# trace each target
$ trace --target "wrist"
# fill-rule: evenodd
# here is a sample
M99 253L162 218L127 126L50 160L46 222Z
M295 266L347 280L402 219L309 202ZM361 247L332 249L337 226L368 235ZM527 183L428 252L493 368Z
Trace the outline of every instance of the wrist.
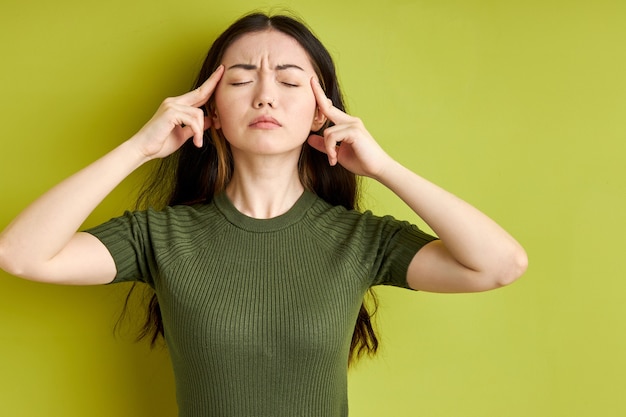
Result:
M137 168L147 162L155 158L146 153L141 145L142 139L139 137L140 133L138 133L133 136L121 144L118 148L124 152L122 153L129 158L129 162L134 165L134 168Z
M394 159L388 156L385 162L382 163L376 174L372 175L371 177L382 184L388 186L394 182L394 178L402 175L401 171L407 169Z

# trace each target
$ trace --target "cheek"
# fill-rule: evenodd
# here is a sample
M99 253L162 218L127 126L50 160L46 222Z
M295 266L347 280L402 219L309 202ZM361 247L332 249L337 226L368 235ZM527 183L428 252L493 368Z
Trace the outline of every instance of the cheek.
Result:
M218 88L214 96L214 106L215 110L214 117L215 127L219 129L229 128L227 127L232 123L233 115L233 110L236 108L233 105L233 100L227 95L222 93Z
M318 110L317 103L313 96L312 99L303 105L302 114L305 115L305 120L302 121L306 123L309 128L315 118L317 114Z
M315 98L312 94L305 94L307 95L302 95L293 99L292 103L297 109L298 114L303 118L313 117L315 113L317 108L317 104Z
M294 127L294 134L299 137L307 138L312 131L314 120L316 113L316 104L314 101L309 103L303 103L299 107L298 112L297 123Z
M218 85L217 89L215 91L213 96L213 100L216 111L219 115L220 114L229 107L226 104L228 97L228 95L224 93L223 89L219 87L222 85Z

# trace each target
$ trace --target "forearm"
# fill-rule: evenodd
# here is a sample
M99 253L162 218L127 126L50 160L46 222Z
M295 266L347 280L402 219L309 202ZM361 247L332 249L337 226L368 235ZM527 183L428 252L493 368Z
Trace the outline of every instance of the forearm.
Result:
M416 174L394 161L390 161L386 168L376 179L391 190L410 206L420 218L424 220L441 240L453 258L464 267L473 271L494 275L514 276L516 268L525 268L525 253L517 241L495 222L477 209L459 198Z
M58 184L36 200L18 215L0 234L0 268L17 272L27 267L44 263L50 260L64 248L88 216L103 199L126 177L147 159L129 141L124 143L90 165Z
M509 234L488 217L472 206L407 169L391 158L377 143L365 128L361 120L347 114L333 106L331 101L326 97L319 83L312 79L311 83L320 112L336 125L324 130L323 136L314 134L308 137L308 144L319 151L326 153L331 166L338 163L355 174L374 178L391 190L409 205L433 230L441 240L437 243L429 244L414 256L407 271L407 281L412 288L443 292L481 291L510 283L521 275L526 268L527 261L525 251Z

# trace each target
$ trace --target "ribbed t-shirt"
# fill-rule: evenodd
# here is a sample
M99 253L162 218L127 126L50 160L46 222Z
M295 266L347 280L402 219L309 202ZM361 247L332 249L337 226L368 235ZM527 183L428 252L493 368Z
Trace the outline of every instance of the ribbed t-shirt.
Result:
M307 190L286 214L270 219L255 219L240 213L224 194L217 195L209 205L174 206L159 210L129 212L88 231L104 243L115 261L117 272L114 282L139 280L153 286L159 301L167 343L175 375L179 417L344 417L348 415L347 386L347 367L350 343L361 302L367 289L375 284L407 287L406 274L409 262L422 246L435 239L409 223L330 205Z

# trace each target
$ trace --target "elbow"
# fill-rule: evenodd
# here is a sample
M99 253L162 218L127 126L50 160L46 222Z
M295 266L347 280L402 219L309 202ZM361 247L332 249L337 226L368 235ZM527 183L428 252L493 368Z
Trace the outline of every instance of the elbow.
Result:
M12 258L8 247L4 239L0 237L0 269L10 274L15 275L16 269L15 265L11 260Z
M15 250L15 245L10 242L9 239L4 236L0 235L0 269L13 276L21 278L29 279L28 277L31 272L30 271L33 267L33 263L31 259L23 257L20 252Z
M16 260L15 256L12 256L10 249L4 241L3 239L0 239L0 269L6 272L11 275L19 277L24 275L23 269Z
M507 286L513 283L524 274L528 266L528 258L526 253L519 245L516 248L506 253L501 254L492 258L490 264L477 271L477 277L476 282L480 283L475 287L474 291L487 291Z
M513 283L525 273L528 267L528 257L526 251L520 246L519 246L502 260L495 278L496 282L496 287L501 287L509 285Z

